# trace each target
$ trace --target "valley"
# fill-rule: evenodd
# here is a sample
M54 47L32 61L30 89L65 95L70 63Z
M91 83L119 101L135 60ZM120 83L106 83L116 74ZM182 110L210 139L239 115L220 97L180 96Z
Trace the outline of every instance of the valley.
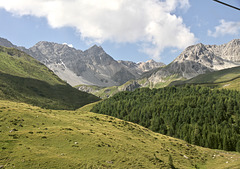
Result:
M14 45L6 39L0 38L0 144L0 168L204 168L208 169L215 168L239 168L240 164L240 127L240 107L239 103L240 93L239 40L233 40L229 43L217 46L199 44L188 47L181 55L168 65L150 60L146 62L136 63L128 61L116 61L99 46L95 45L89 49L83 51L72 48L67 45L43 41L28 49Z

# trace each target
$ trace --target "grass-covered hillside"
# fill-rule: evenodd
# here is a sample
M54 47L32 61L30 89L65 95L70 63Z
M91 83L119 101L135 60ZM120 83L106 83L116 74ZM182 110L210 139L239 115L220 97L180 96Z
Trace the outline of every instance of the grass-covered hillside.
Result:
M30 56L16 49L3 47L0 46L0 99L5 100L9 100L28 103L31 104L46 108L59 109L76 109L82 106L95 101L99 100L98 98L85 92L81 92L64 82L60 79L50 70L45 66Z
M187 86L183 87L170 87L158 89L150 89L146 88L138 89L133 92L125 92L119 93L110 98L103 101L93 107L92 111L98 113L110 115L125 120L137 123L154 131L171 136L182 139L190 143L201 146L216 149L220 149L240 152L240 92L231 90L213 90L210 88L198 86Z
M188 84L199 84L203 85L208 86L219 88L223 88L230 89L240 90L240 67L233 67L235 68L231 68L213 72L199 75L191 79L183 81L176 81L171 83L170 86L176 85L174 86L176 86Z
M217 150L213 150L196 146L189 144L184 141L159 134L133 123L127 122L105 115L97 114L89 112L91 105L80 109L76 111L62 110L51 110L43 109L26 104L7 101L0 101L0 131L1 135L0 140L0 168L12 168L25 169L32 168L60 168L64 169L75 168L165 168L203 168L207 169L216 168L221 169L226 168L237 169L240 164L240 153L228 152Z

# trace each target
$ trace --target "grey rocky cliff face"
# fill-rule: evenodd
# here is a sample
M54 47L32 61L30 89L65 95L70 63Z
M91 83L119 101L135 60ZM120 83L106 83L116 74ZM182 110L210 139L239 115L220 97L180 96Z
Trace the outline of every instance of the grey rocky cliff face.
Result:
M134 80L135 81L133 81L130 83L126 84L119 88L120 91L133 91L138 88L142 87L138 82Z
M46 65L55 72L58 76L72 85L84 84L89 85L106 86L112 86L119 85L123 84L129 80L138 78L143 72L139 67L131 67L127 66L121 62L116 61L104 51L102 47L95 45L85 51L77 50L67 45L60 44L49 42L40 42L36 44L36 45L29 49L28 53ZM149 62L151 68L157 67L159 63L155 62L153 67ZM132 63L136 65L136 63Z
M46 65L56 73L60 77L65 77L64 81L65 80L72 85L85 84L89 85L108 86L119 85L120 83L114 80L113 76L122 69L122 66L104 51L102 48L95 45L89 49L85 51L77 50L66 45L48 42L39 42L33 47L29 49L32 56L39 60ZM71 82L65 74L67 73L71 73L70 77L72 77ZM125 71L126 75L130 72ZM121 77L118 78L121 79Z
M187 48L171 63L165 67L154 73L147 79L153 83L158 83L163 79L169 76L174 75L188 79L207 72L212 71L220 70L233 67L240 66L240 39L235 39L226 44L220 45L207 45L199 44L191 46Z
M124 61L120 60L122 61L117 61L121 64L131 72L132 72L132 73L137 75L136 77L138 78L139 77L145 72L161 67L165 66L165 64L161 62L157 62L153 60L149 60L145 62L141 62L137 63L129 61Z
M144 72L146 72L154 69L157 68L165 66L165 64L160 62L157 62L152 59L146 62L141 62L137 64L139 69L140 69Z

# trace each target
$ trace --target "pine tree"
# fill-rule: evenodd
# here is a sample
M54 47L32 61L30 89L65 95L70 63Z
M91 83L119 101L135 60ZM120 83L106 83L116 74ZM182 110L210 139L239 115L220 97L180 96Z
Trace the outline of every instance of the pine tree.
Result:
M239 152L240 152L240 141L238 141L236 145L236 151Z

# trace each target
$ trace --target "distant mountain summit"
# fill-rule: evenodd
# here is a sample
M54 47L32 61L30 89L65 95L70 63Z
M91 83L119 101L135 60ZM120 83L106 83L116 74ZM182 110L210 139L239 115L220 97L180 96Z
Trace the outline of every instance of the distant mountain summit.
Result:
M156 62L152 60L145 63L143 61L139 64L133 62L123 61L118 61L114 60L111 56L106 53L101 46L95 45L88 49L84 51L78 50L74 48L70 47L66 44L60 44L52 42L48 42L44 41L39 42L32 47L28 49L22 47L18 47L14 45L6 39L0 38L0 45L8 47L12 47L17 48L27 53L38 60L44 64L49 68L57 75L68 83L73 86L81 84L89 85L104 86L114 86L123 84L129 80L136 79L140 77L143 72L165 65L162 63Z
M163 79L167 77L172 76L180 77L188 79L192 78L200 74L204 74L204 73L233 67L240 66L240 39L235 39L226 44L220 45L204 45L200 43L189 47L184 50L174 61L165 67L152 74L151 76L147 79L153 83L158 83Z
M174 62L183 63L181 62L192 61L198 63L205 66L210 69L216 70L220 70L223 69L237 66L240 62L240 40L233 40L227 44L216 46L218 45L207 45L199 44L188 47L181 55L174 60Z

